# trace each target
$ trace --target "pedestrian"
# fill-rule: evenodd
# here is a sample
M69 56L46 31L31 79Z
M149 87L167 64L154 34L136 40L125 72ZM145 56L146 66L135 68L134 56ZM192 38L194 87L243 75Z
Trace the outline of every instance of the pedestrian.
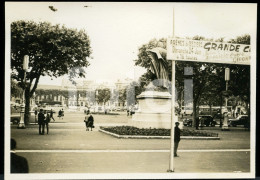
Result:
M36 108L34 113L35 115L35 125L37 121L37 116L38 112Z
M50 115L48 112L47 114L44 122L47 130L47 135L49 132L49 125L48 125L51 119Z
M87 130L88 132L90 127L92 132L92 128L94 128L94 119L92 115L92 114L91 112L89 118L88 116Z
M64 116L64 110L62 108L61 112L62 120Z
M84 123L85 121L86 131L88 131L88 116L89 118L88 114L86 117L85 115Z
M60 110L59 109L58 115L59 119L60 119L62 115L62 111Z
M53 119L54 122L55 120L53 116L53 112L51 108L50 113L50 119Z
M29 168L27 159L21 156L17 155L16 154L14 151L16 148L16 141L13 139L11 139L11 151L12 149L11 154L11 173L29 173Z
M45 122L44 123L45 117L43 113L43 109L40 109L40 112L38 114L38 118L39 130L39 134L42 135L44 134Z
M174 138L174 157L180 157L177 155L177 151L180 140L180 135L181 131L179 127L178 127L180 123L178 122L175 123L176 127L175 125Z

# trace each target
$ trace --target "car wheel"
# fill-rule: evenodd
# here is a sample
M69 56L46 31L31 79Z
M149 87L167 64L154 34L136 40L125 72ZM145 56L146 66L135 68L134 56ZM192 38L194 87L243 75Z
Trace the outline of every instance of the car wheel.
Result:
M215 127L216 123L214 122L210 125L213 127Z
M14 119L13 122L13 124L18 124L19 122L19 120L18 119Z

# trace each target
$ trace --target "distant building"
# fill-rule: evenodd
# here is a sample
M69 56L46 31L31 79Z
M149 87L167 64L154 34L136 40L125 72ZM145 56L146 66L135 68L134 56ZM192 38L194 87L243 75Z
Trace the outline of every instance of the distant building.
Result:
M127 87L132 81L131 79L118 80L114 83L108 82L98 82L86 80L82 80L76 81L76 85L67 79L63 79L60 86L54 85L38 85L35 95L35 100L36 104L51 104L49 105L59 104L64 106L73 107L77 106L78 107L100 106L106 106L123 107L125 104L125 102L122 102L118 99L112 99L104 104L99 104L96 102L95 95L97 89L103 89L107 88L110 89L111 93L121 90ZM64 94L65 91L68 94Z

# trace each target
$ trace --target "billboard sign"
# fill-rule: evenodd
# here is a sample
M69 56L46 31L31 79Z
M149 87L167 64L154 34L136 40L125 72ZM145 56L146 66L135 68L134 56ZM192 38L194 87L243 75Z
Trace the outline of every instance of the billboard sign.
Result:
M167 59L170 60L194 61L198 62L219 63L235 64L250 65L251 53L250 55L251 45L217 42L210 41L192 40L187 39L167 38Z

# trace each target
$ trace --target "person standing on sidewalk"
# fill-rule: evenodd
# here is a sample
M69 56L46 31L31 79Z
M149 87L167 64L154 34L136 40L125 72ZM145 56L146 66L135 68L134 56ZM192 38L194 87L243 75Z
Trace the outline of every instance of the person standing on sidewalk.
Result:
M38 114L38 118L39 130L39 134L42 135L44 134L44 130L45 122L44 123L45 117L43 111L43 109L40 109L40 112Z
M53 116L53 112L51 108L50 113L50 119L53 119L54 122L55 120Z
M88 119L89 115L88 114L85 116L84 123L85 121L86 131L88 131Z
M60 119L62 115L62 111L60 110L59 109L58 115L59 119Z
M35 125L37 122L37 116L38 112L36 108L34 113L35 115Z
M180 135L181 131L179 127L177 126L179 126L179 122L177 122L175 123L176 127L175 125L174 138L174 157L180 157L177 155L177 151L180 140Z
M50 121L51 120L50 115L48 112L45 119L45 124L47 131L47 135L49 132L49 125L48 125Z
M62 108L61 112L62 120L64 116L64 110Z
M92 114L91 112L89 118L88 116L87 127L87 131L89 131L88 127L89 128L90 126L92 132L92 128L94 128L94 119L92 115Z

